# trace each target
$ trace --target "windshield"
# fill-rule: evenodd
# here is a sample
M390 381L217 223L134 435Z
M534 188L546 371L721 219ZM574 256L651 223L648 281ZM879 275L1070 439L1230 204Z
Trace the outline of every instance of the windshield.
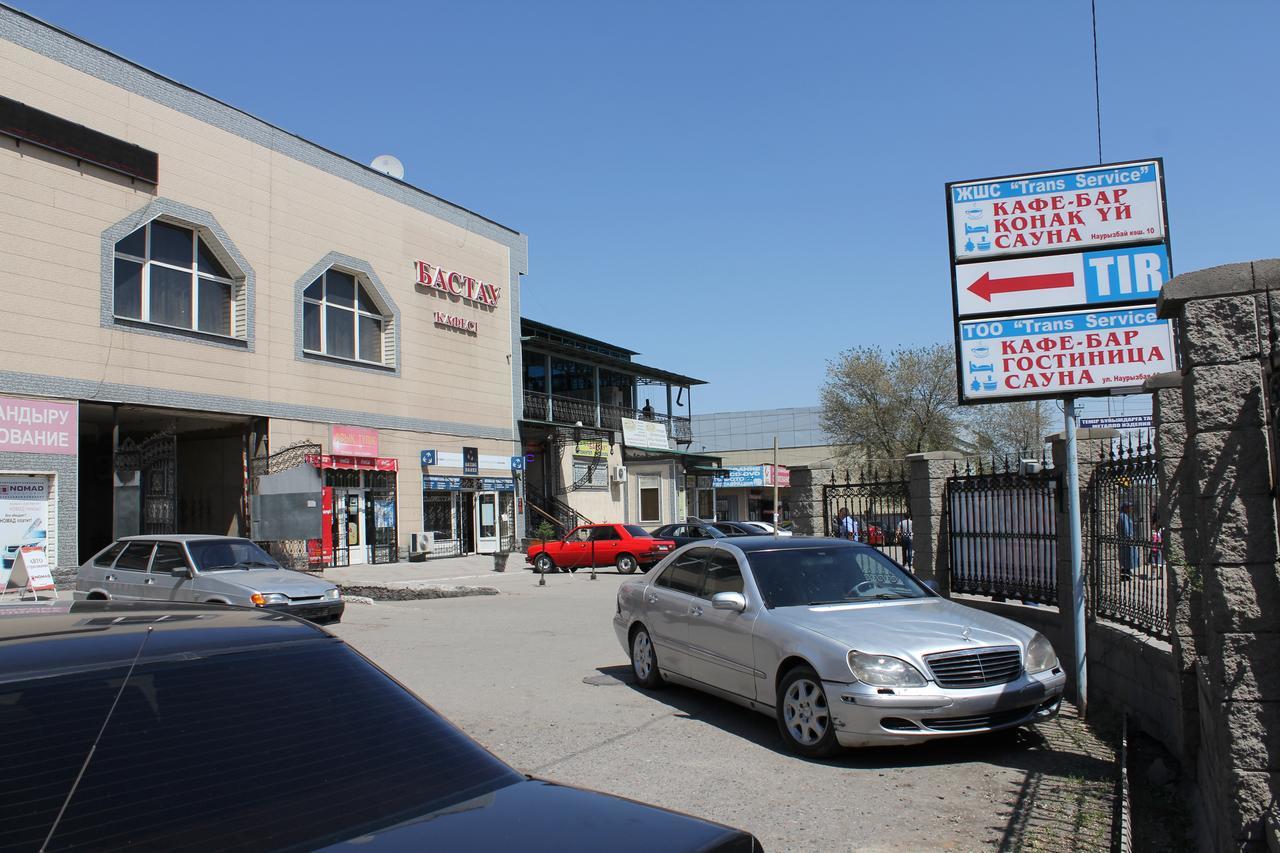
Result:
M624 529L633 537L640 538L653 538L651 533L636 525L623 525Z
M192 541L186 544L197 569L202 572L241 570L249 568L260 568L281 569L280 565L266 552L250 540L229 538Z
M842 603L881 599L924 598L929 594L916 580L879 552L868 548L834 546L749 552L747 556L755 581L768 608Z
M341 643L310 642L196 659L139 664L125 683L125 667L0 684L0 731L32 734L6 744L5 761L0 763L0 802L9 818L0 822L0 850L38 850L118 694L120 699L48 849L257 850L313 849L359 836L517 782L522 778Z

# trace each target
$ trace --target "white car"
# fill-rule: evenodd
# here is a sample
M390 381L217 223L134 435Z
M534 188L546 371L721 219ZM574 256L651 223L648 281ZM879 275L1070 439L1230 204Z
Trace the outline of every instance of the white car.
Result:
M734 523L744 527L752 527L760 529L766 534L771 535L775 532L775 524L765 521L736 521ZM779 536L792 536L793 532L791 530L776 528Z

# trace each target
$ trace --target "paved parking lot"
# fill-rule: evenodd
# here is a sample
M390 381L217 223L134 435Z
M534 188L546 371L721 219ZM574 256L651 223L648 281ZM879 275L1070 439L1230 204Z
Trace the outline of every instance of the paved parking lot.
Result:
M911 748L851 750L830 761L809 761L786 753L772 719L684 688L647 692L630 684L628 659L614 637L611 622L619 576L610 571L592 583L586 574L548 576L546 588L529 572L515 571L499 574L459 566L451 581L498 586L499 596L351 605L336 632L388 670L477 739L524 773L640 799L746 828L759 836L767 850L1109 850L1115 757L1112 748L1071 715L1024 732L940 742Z

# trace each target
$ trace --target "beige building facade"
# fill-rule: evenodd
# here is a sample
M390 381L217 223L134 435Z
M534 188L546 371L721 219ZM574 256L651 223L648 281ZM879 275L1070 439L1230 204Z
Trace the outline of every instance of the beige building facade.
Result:
M0 442L0 475L47 477L56 526L47 535L59 566L72 566L123 533L180 531L255 535L312 564L402 559L427 530L438 553L493 550L514 540L523 526L511 459L520 456L520 276L527 270L526 236L328 150L6 7L0 7L0 80L6 126L0 128L0 296L6 308L5 358L0 373L0 415L33 421L52 404L72 404L74 448L20 440L64 441L14 429L19 441Z

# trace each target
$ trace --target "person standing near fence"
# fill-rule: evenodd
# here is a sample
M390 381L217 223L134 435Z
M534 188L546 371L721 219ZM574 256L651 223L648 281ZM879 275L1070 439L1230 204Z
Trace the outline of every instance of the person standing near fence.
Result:
M1133 504L1127 500L1120 504L1116 525L1116 534L1118 538L1120 578L1123 582L1131 580L1140 562L1140 549L1136 539L1136 530L1132 514Z
M907 568L913 570L913 529L911 517L905 517L898 522L896 530L896 542L903 548L903 565Z
M838 513L836 528L836 535L840 538L857 540L858 536L858 522L850 514L847 508L841 507Z

